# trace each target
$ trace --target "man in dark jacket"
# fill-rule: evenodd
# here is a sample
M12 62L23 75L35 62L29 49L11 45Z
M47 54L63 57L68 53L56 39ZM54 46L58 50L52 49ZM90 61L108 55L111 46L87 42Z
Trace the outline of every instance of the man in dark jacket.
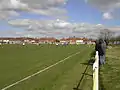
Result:
M96 43L95 50L98 51L99 57L100 65L105 64L105 60L106 48L106 44L104 40L102 39L100 39L96 41Z

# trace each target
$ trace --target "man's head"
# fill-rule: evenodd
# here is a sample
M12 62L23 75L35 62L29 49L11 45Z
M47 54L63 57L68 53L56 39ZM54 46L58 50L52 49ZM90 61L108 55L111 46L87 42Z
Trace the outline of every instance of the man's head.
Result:
M104 40L103 39L99 39L99 44L104 43Z

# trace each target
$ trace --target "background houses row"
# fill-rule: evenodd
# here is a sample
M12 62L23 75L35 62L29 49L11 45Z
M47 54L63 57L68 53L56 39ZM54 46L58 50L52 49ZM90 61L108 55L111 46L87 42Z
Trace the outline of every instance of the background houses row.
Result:
M66 43L71 44L95 44L95 41L91 39L83 38L74 38L76 37L72 38L67 38L57 39L52 37L48 38L44 37L45 38L33 38L23 37L19 37L17 38L0 38L0 43L9 44L20 44L24 43L31 44L53 44L57 43L62 44Z

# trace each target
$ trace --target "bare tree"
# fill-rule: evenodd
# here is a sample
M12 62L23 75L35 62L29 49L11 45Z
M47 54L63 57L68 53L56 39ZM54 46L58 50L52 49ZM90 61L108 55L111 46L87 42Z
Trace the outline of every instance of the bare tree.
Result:
M101 38L105 40L109 40L113 37L114 33L115 32L113 32L108 29L103 29L105 30L101 30L100 35L99 39L100 38Z
M108 29L104 29L100 31L99 39L100 38L101 38L105 40L107 44L107 46L110 40L111 40L114 35L114 32L113 32Z

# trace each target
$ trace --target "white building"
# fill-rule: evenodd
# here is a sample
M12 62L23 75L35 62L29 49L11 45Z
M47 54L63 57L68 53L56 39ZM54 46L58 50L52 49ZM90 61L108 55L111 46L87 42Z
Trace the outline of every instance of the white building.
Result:
M84 44L84 41L82 40L76 40L76 44Z

